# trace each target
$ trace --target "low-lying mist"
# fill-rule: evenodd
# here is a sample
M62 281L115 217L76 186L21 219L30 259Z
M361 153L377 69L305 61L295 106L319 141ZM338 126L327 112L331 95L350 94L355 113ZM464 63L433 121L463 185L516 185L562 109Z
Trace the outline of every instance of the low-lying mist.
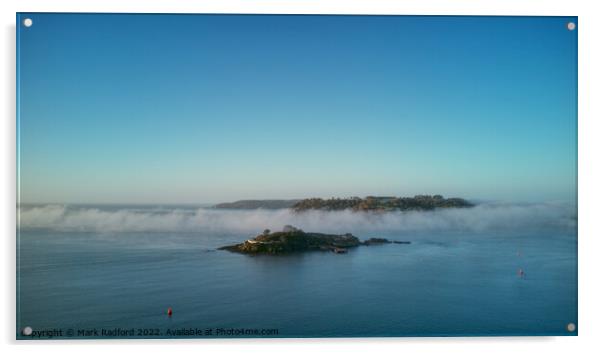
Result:
M66 232L94 232L109 233L132 232L244 232L250 235L259 233L265 229L278 230L289 223L306 231L336 233L378 231L384 232L391 231L409 232L426 231L453 231L480 232L502 230L556 229L565 230L575 229L577 222L576 207L562 203L534 203L528 204L486 203L471 208L443 209L428 211L420 211L373 213L346 211L309 211L301 213L294 213L287 209L277 210L221 210L206 208L191 209L183 208L139 208L123 207L105 208L62 205L24 206L19 209L19 225L21 230L48 230Z

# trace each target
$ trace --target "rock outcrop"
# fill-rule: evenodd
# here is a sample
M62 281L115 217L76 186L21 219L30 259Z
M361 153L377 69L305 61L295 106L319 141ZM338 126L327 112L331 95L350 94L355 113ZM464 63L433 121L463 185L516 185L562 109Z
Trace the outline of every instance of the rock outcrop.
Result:
M285 254L309 251L331 251L335 253L346 253L348 248L352 248L362 245L369 245L394 243L386 238L371 238L364 242L362 242L356 237L349 233L340 235L333 234L313 233L305 232L288 224L282 231L276 232L271 232L267 229L261 234L242 243L220 247L218 250L227 250L233 252L248 254ZM400 243L409 244L409 242L395 242Z

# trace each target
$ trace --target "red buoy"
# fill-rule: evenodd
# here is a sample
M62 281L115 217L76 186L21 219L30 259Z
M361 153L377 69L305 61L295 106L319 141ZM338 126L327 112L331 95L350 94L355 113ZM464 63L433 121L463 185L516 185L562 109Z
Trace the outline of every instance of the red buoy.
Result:
M167 310L167 314L168 316L172 316L172 309L170 306Z

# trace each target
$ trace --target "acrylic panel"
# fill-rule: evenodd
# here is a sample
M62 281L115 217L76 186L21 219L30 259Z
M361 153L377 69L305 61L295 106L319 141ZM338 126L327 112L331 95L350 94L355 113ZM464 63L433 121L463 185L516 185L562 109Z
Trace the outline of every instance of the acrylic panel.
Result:
M577 17L135 14L19 13L17 22L17 339L182 339L443 336L540 336L577 335Z

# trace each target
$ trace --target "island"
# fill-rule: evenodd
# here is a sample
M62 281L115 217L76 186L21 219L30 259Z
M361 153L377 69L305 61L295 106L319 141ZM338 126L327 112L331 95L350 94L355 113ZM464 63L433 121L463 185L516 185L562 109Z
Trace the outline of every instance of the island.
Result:
M375 245L392 243L401 244L411 244L407 241L393 241L383 238L371 238L363 242L356 237L349 233L340 235L332 234L314 233L306 232L293 226L288 225L278 232L272 232L268 229L259 235L242 243L220 247L218 250L227 250L233 252L247 254L286 254L310 251L329 251L339 254L347 253L347 249L356 247L362 245Z
M348 210L361 212L362 211L372 211L376 212L391 211L423 211L434 210L440 208L465 208L475 206L467 200L460 198L446 198L441 195L417 195L412 197L378 196L369 196L364 198L356 197L323 199L321 198L313 198L285 200L241 200L233 202L216 204L213 208L220 209L251 210L256 209L267 209L271 210L280 209L290 209L295 212L302 212L311 210L334 211Z

